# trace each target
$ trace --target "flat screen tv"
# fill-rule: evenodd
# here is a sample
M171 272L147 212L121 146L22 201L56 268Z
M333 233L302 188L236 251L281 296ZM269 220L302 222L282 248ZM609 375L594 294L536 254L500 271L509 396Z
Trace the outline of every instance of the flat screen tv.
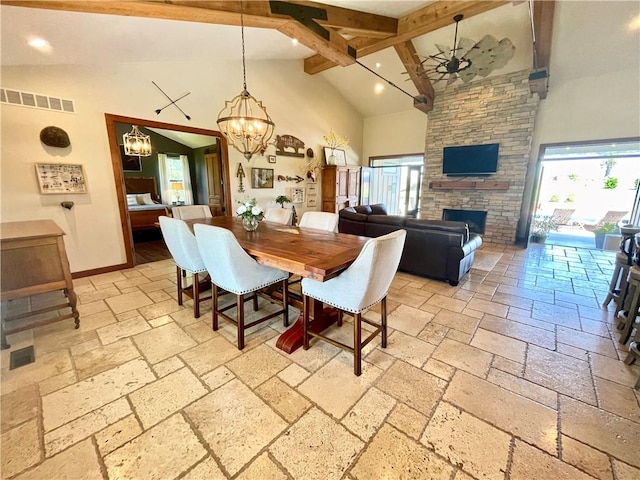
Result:
M443 152L443 174L451 176L482 175L488 175L497 172L499 144L495 143L489 144L463 146L458 146L444 147Z

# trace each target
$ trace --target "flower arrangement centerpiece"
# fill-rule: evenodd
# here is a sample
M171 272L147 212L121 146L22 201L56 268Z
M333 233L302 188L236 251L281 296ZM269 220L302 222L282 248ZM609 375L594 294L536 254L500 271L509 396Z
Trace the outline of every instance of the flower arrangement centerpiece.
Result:
M348 146L349 142L348 138L340 135L336 133L331 129L328 135L324 135L323 138L327 145L331 150L331 156L334 156L334 150L339 148L344 150Z
M255 231L258 227L259 221L262 217L263 212L262 208L257 205L255 197L247 202L238 202L239 205L236 211L237 215L242 218L243 226L247 231Z

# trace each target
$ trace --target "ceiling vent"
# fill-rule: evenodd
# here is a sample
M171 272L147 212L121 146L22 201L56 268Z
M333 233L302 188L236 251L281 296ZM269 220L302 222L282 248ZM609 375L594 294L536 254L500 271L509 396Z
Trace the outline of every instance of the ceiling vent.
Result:
M7 104L56 111L64 113L76 113L73 100L64 99L57 97L53 97L35 93L25 92L3 88L0 88L0 102Z

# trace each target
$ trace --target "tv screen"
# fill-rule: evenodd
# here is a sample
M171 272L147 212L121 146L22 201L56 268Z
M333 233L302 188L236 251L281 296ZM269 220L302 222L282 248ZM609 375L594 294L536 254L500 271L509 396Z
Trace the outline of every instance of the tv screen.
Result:
M464 146L458 146L444 147L443 152L443 174L451 176L480 175L488 175L497 172L497 168L499 145L498 143L488 144Z

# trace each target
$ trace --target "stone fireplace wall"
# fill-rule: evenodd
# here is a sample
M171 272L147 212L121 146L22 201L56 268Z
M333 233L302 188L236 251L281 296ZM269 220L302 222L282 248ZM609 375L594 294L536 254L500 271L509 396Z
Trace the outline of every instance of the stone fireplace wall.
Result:
M429 114L426 136L425 159L420 218L440 219L444 208L488 211L483 239L488 242L502 244L514 244L516 236L538 103L538 96L529 92L528 70L450 87L436 95L433 110ZM448 177L442 174L443 147L480 144L499 143L498 173L489 176ZM476 182L475 187L448 186L446 182ZM482 189L483 186L498 189Z

